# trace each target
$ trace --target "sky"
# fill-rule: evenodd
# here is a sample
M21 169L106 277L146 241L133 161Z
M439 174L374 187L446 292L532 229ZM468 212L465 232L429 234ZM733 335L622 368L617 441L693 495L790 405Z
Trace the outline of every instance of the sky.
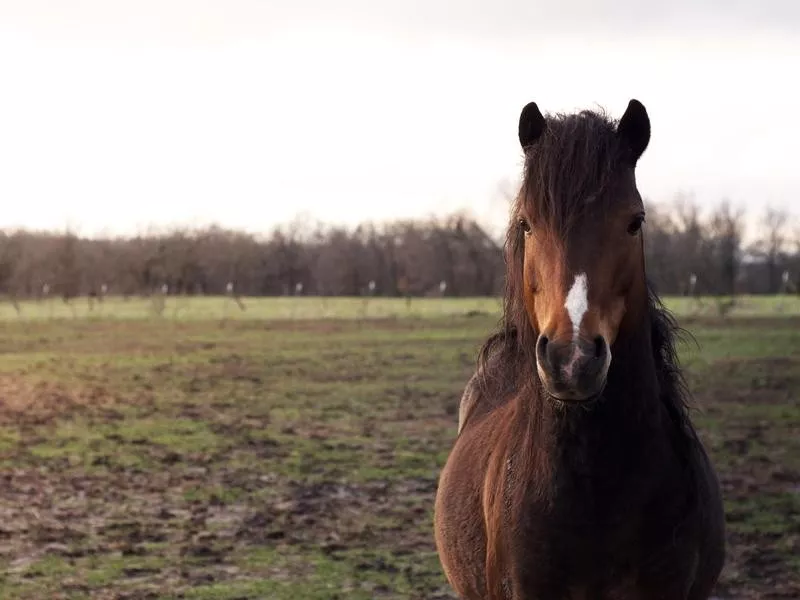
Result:
M521 108L532 99L547 113L601 107L618 118L632 97L644 102L651 119L652 141L638 168L639 191L654 202L669 202L679 193L691 193L704 206L726 198L756 216L769 205L800 214L800 87L800 4L794 0L674 0L667 2L568 0L544 3L527 0L336 0L82 0L0 0L0 228L73 229L85 235L127 235L152 227L220 225L260 233L297 218L342 225L465 211L499 229L507 217L506 197L516 189L522 164L516 129Z

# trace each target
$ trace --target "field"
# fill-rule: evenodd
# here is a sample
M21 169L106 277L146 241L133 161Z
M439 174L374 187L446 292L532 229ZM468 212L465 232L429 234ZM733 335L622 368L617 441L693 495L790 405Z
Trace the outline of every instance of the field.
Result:
M457 404L481 341L498 321L498 300L382 300L298 298L245 300L245 312L224 298L155 301L110 299L89 311L85 299L69 308L60 301L23 303L19 316L9 304L0 305L0 461L0 599L104 598L291 599L453 598L440 570L433 543L431 517L438 474L455 436ZM717 595L721 598L800 598L800 299L746 298L722 320L709 300L700 308L684 298L667 302L698 342L680 347L697 407L694 417L718 467L724 488L729 535L729 558Z

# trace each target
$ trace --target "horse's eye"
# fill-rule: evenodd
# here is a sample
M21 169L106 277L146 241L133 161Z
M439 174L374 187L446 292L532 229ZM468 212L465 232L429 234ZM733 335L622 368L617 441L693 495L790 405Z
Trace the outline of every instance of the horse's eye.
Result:
M527 235L531 233L531 227L527 220L523 218L520 218L518 223L521 230Z
M640 214L635 216L628 226L627 230L628 234L632 236L636 235L640 231L645 220L644 214Z

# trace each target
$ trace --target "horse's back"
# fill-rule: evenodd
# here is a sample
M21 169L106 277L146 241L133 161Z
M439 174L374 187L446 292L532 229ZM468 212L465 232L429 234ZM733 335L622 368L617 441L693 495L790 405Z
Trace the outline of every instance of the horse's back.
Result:
M486 395L482 393L479 384L479 372L476 371L470 379L464 389L459 405L458 428L458 433L460 435L468 419L473 412L486 412L487 406Z
M496 408L506 403L512 395L507 393L500 389L492 389L501 387L487 375L487 368L491 368L493 362L497 360L496 357L491 357L488 367L478 367L465 386L459 405L458 422L458 434L460 435L468 420L474 420L486 415Z

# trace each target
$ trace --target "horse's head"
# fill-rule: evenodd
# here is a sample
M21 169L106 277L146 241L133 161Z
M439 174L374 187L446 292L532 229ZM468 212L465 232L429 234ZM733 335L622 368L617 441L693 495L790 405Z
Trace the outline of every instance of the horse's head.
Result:
M522 110L519 123L519 140L525 152L525 175L512 215L508 242L510 291L516 298L508 299L522 323L517 324L532 334L538 374L547 393L560 400L578 402L594 398L602 392L612 358L612 345L627 330L638 326L647 300L642 231L644 206L636 185L635 166L650 141L650 120L642 103L632 99L618 123L592 112L545 118L535 103L530 103Z

